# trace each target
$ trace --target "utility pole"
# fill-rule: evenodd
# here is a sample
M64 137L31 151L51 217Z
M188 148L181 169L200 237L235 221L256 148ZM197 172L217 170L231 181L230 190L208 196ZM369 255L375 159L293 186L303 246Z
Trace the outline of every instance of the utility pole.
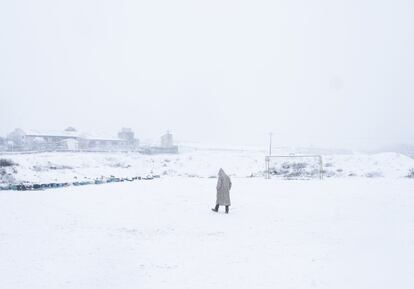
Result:
M269 134L270 139L269 140L269 156L273 155L272 154L272 137L273 133L271 131Z
M265 159L266 167L266 179L270 179L270 171L269 173L270 165L270 158L272 154L272 137L273 133L271 131L269 134L269 152L268 157L267 155Z

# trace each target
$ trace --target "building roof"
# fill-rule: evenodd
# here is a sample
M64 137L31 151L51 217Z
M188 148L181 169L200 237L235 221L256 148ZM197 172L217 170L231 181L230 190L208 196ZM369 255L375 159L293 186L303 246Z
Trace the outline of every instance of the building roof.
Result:
M123 141L123 139L121 139L116 136L107 135L107 134L88 133L76 131L43 131L31 130L29 131L25 131L26 136L43 137L55 137L76 138L81 138L91 140L97 140L118 141Z
M120 138L104 134L90 133L84 133L80 135L80 138L82 138L90 140L99 140L116 141L125 141L125 140Z
M43 131L31 130L27 130L29 131L24 131L24 132L26 136L45 137L80 137L80 136L79 132L75 131Z

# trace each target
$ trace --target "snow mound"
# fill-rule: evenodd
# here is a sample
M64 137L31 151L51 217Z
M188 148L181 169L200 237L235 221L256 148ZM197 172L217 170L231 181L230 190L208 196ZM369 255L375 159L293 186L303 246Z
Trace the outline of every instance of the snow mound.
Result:
M31 183L48 182L72 182L76 180L93 179L112 176L124 178L149 175L172 176L179 176L197 178L214 178L221 167L233 177L263 177L265 173L265 161L263 152L255 150L218 150L199 149L197 150L188 150L178 155L144 155L137 153L110 153L62 152L27 154L16 154L0 155L0 159L7 159L13 162L13 166L0 167L0 183L16 183L27 182ZM381 153L377 154L355 154L323 156L323 171L325 177L343 178L358 177L375 178L379 177L392 178L409 177L414 169L414 159L398 153ZM305 167L312 169L310 177L318 176L314 166L305 164L293 166L296 171L289 170L290 176L299 177L296 173Z

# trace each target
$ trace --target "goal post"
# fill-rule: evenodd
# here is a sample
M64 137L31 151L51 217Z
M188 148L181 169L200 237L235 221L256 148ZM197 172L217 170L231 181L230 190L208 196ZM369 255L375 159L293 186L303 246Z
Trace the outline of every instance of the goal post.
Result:
M265 157L266 169L266 178L269 179L272 177L277 177L287 179L309 179L316 178L323 179L323 160L321 155L273 155Z

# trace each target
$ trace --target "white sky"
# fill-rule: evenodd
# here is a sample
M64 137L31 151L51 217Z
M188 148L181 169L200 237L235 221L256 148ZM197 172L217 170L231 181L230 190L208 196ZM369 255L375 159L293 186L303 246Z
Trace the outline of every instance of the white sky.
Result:
M123 126L133 128L139 138L156 137L169 128L179 139L226 144L257 144L267 140L267 132L274 131L277 144L293 143L304 145L312 143L341 145L357 141L382 142L414 142L414 1L349 0L345 1L326 0L244 1L215 0L205 1L160 1L48 0L38 1L0 0L0 135L4 135L16 127L27 129L63 129L70 125L82 130L106 130L114 132Z

